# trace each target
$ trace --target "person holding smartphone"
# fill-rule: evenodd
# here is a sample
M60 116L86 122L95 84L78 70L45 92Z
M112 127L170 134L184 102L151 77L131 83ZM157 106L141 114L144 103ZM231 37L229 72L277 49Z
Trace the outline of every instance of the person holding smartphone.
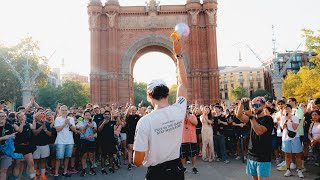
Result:
M97 125L95 121L92 121L91 116L91 111L89 110L85 110L83 114L83 116L84 120L83 120L77 124L77 128L80 130L80 149L82 168L83 168L81 173L80 176L85 176L86 174L86 170L87 164L86 160L88 155L91 163L90 172L88 172L92 175L96 175L96 173L94 169L94 153L96 149L96 145L94 135L97 131Z
M285 107L285 117L282 117L281 120L280 125L283 130L282 139L282 149L285 154L286 167L287 169L284 175L286 177L288 177L292 175L290 169L290 165L292 161L292 156L296 155L295 156L298 169L298 176L301 178L305 177L302 173L302 145L301 143L299 134L297 133L299 124L299 118L296 116L292 115L292 107L290 104L286 104Z

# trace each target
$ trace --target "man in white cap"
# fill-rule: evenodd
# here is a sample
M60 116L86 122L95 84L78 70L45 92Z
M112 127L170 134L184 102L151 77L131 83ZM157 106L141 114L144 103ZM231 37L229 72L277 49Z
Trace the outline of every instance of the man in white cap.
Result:
M147 96L148 100L154 107L154 111L140 119L136 128L135 139L133 148L134 150L134 164L138 166L142 164L148 168L146 176L146 180L183 180L184 176L183 167L179 158L180 152L180 148L182 141L182 137L183 123L186 112L187 102L186 98L187 96L187 76L182 56L182 45L180 41L174 41L174 50L177 61L177 74L178 78L177 99L176 103L170 106L168 101L169 89L163 80L153 80L147 87Z

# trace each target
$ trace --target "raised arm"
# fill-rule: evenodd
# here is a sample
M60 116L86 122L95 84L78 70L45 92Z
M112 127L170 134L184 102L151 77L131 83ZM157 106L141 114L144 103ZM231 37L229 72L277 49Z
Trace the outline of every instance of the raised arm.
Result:
M177 72L178 82L177 93L177 97L181 96L187 98L187 86L188 82L187 79L187 75L185 67L183 60L182 53L182 43L179 39L178 41L174 41L174 52L176 56L177 60Z

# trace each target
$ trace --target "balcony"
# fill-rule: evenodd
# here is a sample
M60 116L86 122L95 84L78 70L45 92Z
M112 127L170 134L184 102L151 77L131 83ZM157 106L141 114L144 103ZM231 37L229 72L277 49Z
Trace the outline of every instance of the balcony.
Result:
M241 79L238 79L239 84L240 83L244 83L244 79L243 78L239 78Z

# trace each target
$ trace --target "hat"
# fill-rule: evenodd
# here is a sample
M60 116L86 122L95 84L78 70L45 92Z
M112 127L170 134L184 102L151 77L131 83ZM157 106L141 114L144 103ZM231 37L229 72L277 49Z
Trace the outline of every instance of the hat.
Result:
M155 80L152 80L147 86L147 91L152 91L155 87L160 86L162 85L167 86L165 82L163 80L159 79Z
M95 104L93 107L93 109L98 108L100 108L99 105Z

